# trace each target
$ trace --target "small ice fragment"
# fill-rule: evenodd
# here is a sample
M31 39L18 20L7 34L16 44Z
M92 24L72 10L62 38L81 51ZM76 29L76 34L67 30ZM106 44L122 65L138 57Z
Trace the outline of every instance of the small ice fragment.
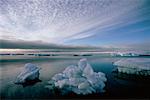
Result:
M39 77L39 70L42 68L37 68L39 67L35 65L30 63L29 63L25 64L25 65L23 69L19 75L17 77L15 81L15 83L20 84L18 83L22 84L20 83L25 83L26 81L31 80L38 79Z

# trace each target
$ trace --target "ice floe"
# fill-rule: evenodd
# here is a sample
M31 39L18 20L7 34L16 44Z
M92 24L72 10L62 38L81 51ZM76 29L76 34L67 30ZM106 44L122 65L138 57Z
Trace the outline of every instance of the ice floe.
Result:
M125 57L129 57L132 56L130 57L135 56L139 56L139 54L135 53L123 52L118 52L116 53L111 53L111 56L118 56Z
M84 58L79 61L77 66L73 65L69 66L61 73L59 73L53 76L52 78L53 79L48 82L50 84L46 86L46 87L50 89L55 88L57 88L64 91L65 90L67 92L73 92L77 94L81 94L86 95L84 94L99 93L104 92L105 83L107 80L105 74L101 72L96 73L96 71L95 73L91 66L87 61L88 60Z
M122 59L118 61L115 62L114 65L117 66L117 71L122 73L131 74L141 75L146 76L150 75L150 59L148 58L130 58L126 59Z
M39 70L42 69L37 66L33 64L29 63L28 63L26 64L25 65L23 69L19 75L17 77L15 81L16 85L17 84L25 83L27 81L37 79L39 78Z

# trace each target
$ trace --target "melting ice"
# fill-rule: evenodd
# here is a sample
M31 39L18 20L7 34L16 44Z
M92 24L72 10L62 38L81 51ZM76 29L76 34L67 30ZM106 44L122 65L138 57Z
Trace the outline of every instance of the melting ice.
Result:
M33 64L29 63L25 64L25 65L23 69L19 75L17 77L15 81L15 83L19 84L20 83L24 83L29 80L30 80L38 79L39 77L39 72L40 68L37 66Z
M99 93L104 92L105 83L107 80L104 73L100 72L97 73L93 71L93 70L91 66L87 61L87 59L81 59L78 63L78 65L77 66L73 65L68 66L62 73L59 73L53 76L51 81L47 82L50 84L46 86L47 88L51 89L55 87L59 88L61 90L65 90L67 92L73 92L77 94L81 94L86 95L84 94Z
M118 72L130 74L142 75L146 76L150 75L150 59L146 58L137 58L139 59L135 58L129 58L127 59L122 59L118 61L117 61L113 64L118 67L117 68Z

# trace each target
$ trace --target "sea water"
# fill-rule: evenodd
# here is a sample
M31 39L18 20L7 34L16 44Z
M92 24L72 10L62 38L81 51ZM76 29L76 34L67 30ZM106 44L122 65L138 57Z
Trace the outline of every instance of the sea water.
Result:
M60 56L62 57L56 56L58 57L44 57L28 59L1 59L0 66L0 94L1 98L11 99L14 98L25 98L23 99L30 98L37 98L41 99L54 98L150 98L149 94L150 92L150 81L148 78L145 82L145 80L134 80L126 78L123 78L127 76L119 77L115 75L114 75L113 71L116 67L112 64L120 59L124 59L123 57L93 56ZM46 86L48 81L56 74L62 72L67 66L72 65L76 65L76 63L82 58L86 58L93 68L94 72L102 72L106 74L107 80L106 86L105 89L106 90L104 93L100 93L98 94L94 93L89 95L85 95L67 94L64 95L58 92L54 93L45 87ZM16 77L19 73L20 71L26 63L32 63L37 65L41 67L39 79L40 79L40 81L31 83L32 84L18 85L14 84L14 81ZM134 57L135 60L135 58L140 59L140 57ZM150 59L149 57L144 58L146 59Z

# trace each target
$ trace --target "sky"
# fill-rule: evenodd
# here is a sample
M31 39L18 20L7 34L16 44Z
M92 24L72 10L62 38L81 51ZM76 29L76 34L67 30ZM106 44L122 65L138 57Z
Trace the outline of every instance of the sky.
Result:
M150 0L0 0L0 40L23 41L37 41L37 42L41 41L47 43L59 44L68 45L81 45L104 46L110 46L134 44L150 43Z

